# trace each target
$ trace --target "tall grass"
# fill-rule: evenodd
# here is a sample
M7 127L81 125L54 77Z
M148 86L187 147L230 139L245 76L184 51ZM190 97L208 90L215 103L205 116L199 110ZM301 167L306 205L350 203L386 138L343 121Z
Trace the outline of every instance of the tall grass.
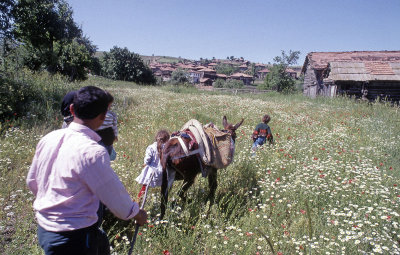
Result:
M160 199L159 188L151 189L146 207L150 215L149 224L141 228L135 248L134 254L348 254L399 254L399 231L400 129L398 108L382 104L366 104L343 98L319 98L312 100L299 95L286 96L278 95L241 95L202 93L185 88L140 87L131 83L117 82L95 78L78 85L96 85L111 91L116 99L114 110L119 116L119 141L114 145L118 155L112 165L132 196L136 197L140 187L134 180L140 172L146 147L153 142L155 133L163 127L171 131L179 130L187 120L194 118L204 123L212 122L221 128L222 116L226 115L230 122L236 123L243 117L245 121L238 131L234 163L227 168L219 171L216 201L213 205L206 201L208 186L207 180L199 176L195 184L188 192L188 201L183 205L176 196L181 183L176 182L172 188L166 216L163 221L158 221ZM27 119L22 127L8 129L0 141L0 169L1 173L0 196L2 210L0 214L0 254L40 254L36 238L36 225L31 206L33 198L25 186L24 180L37 142L49 129L47 123L37 123ZM126 254L129 248L128 239L133 229L132 224L108 218L103 227L107 229L115 254ZM275 146L267 145L258 150L255 157L251 157L251 134L255 126L266 112L273 118L270 123L276 142Z

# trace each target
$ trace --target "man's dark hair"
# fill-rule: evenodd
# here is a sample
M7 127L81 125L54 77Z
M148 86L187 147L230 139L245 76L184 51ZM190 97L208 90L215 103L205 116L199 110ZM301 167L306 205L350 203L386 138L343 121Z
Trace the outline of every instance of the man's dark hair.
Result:
M78 90L74 97L73 103L74 107L75 114L78 118L83 119L92 119L96 118L99 114L107 112L109 98L104 90L94 86L87 86Z

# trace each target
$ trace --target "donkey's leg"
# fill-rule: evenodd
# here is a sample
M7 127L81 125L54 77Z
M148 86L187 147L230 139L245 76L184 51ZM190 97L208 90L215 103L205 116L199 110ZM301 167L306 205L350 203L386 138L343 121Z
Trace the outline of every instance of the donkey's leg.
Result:
M209 189L210 189L209 194L207 200L209 198L211 206L214 202L215 194L215 192L217 188L218 183L217 182L217 169L213 168L212 167L209 171L208 177Z
M168 199L168 181L166 169L163 169L162 179L161 192L161 204L160 208L161 210L160 219L162 219L164 217L166 209L166 207Z
M187 179L185 180L184 181L184 185L183 183L182 187L178 193L178 196L181 198L182 202L186 202L186 193L189 188L193 185L194 181L194 179Z

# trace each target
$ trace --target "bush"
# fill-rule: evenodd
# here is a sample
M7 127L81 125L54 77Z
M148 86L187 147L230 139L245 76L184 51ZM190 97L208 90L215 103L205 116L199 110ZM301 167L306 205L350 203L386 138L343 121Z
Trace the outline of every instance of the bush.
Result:
M225 81L222 79L218 79L213 83L213 87L216 88L223 88L225 84Z
M0 78L0 123L11 119L24 118L35 118L39 120L48 120L54 116L54 112L59 110L61 101L66 92L75 89L75 83L69 83L66 77L59 75L50 76L47 72L38 73L34 74L26 70L20 70L18 74L14 73L3 74Z
M188 74L185 70L179 68L174 71L173 71L171 75L171 79L170 82L174 85L179 85L184 84L189 82L189 78L188 80L189 75Z
M243 88L244 86L244 85L243 81L237 80L228 80L227 82L226 80L225 87L228 88Z

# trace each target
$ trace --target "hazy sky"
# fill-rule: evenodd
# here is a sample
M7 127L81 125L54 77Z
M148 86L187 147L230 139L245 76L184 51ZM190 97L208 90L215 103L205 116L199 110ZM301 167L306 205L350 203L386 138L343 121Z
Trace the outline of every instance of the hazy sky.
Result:
M205 0L201 1L189 0L67 0L74 12L74 21L81 26L84 32L101 51L109 51L113 46L126 47L131 51L143 55L155 55L179 57L193 59L206 58L211 59L212 57L224 59L228 56L242 57L253 62L269 63L282 51L297 50L301 52L298 64L302 65L307 52L321 51L396 50L400 50L400 0L240 0Z

